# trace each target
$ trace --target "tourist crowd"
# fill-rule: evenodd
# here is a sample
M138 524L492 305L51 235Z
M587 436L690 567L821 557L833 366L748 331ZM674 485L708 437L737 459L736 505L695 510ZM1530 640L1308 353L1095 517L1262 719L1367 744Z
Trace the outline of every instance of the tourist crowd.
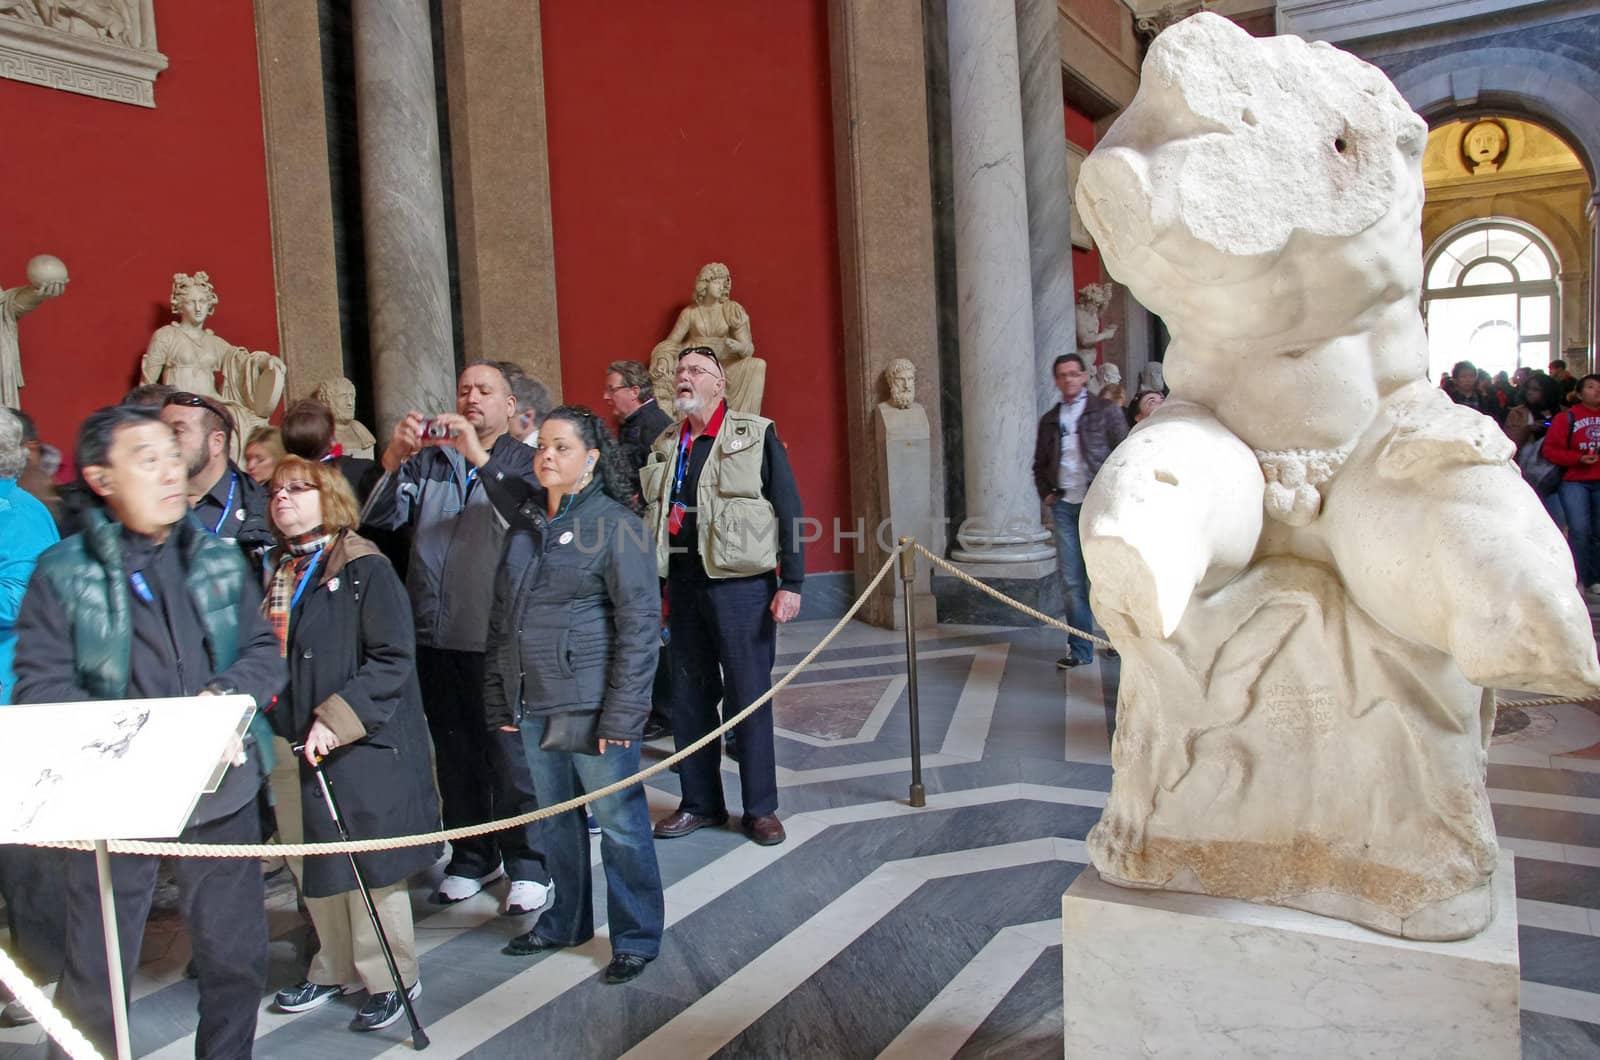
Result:
M643 741L669 736L684 749L770 690L778 625L798 616L804 575L799 489L773 422L729 406L725 370L710 347L683 349L672 384L679 422L657 405L648 368L627 360L608 366L603 397L619 423L616 436L589 407L552 404L547 388L507 362L475 362L460 373L455 410L409 411L373 460L342 453L329 406L305 399L245 440L242 468L229 459L234 420L215 398L151 383L87 417L78 432L75 482L54 487L30 420L0 409L0 705L246 694L260 706L215 791L201 795L179 840L198 843L313 842L339 838L334 808L353 839L402 836L513 817L605 788L639 771ZM681 806L652 828L643 788L634 784L562 815L452 843L434 903L459 903L504 878L503 915L530 919L504 952L519 956L583 944L595 935L590 843L599 836L612 955L601 980L627 983L658 956L666 914L654 843L727 822L718 739L680 763ZM391 1025L422 989L407 884L442 855L438 844L359 854L355 860L326 856L287 859L318 943L303 980L277 992L275 1007L297 1013L364 990L352 1030ZM14 951L36 982L59 982L54 1003L109 1054L113 1017L93 855L25 847L2 847L0 876ZM268 972L262 863L251 859L194 857L173 862L199 990L198 1057L249 1056ZM734 729L745 837L763 846L782 842L770 705ZM125 984L132 982L161 862L118 854L110 859ZM33 1018L12 1002L6 1022Z

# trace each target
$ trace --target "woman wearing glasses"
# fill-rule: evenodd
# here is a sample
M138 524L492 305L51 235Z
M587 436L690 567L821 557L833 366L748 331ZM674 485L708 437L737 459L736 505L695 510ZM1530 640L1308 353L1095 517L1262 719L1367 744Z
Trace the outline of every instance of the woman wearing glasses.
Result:
M592 410L563 405L542 422L533 466L541 492L509 476L489 475L484 486L509 525L498 569L488 631L484 706L489 725L521 730L539 806L551 806L637 773L659 647L660 599L654 550L632 505L634 482L622 453ZM606 879L609 934L613 955L601 979L610 985L632 980L658 955L664 924L664 900L644 788L635 784L589 804L601 830L600 846ZM504 952L518 957L583 944L595 934L588 830L583 812L574 810L543 822L546 860L553 873L554 902L530 930L512 940ZM453 440L469 461L481 467L488 459L471 431L459 431Z
M299 842L294 826L301 825L307 842L339 838L309 762L320 759L353 839L423 833L439 826L438 802L429 769L429 742L414 665L414 633L407 593L389 563L370 542L355 533L359 510L343 474L331 465L290 456L279 463L269 484L269 513L280 544L265 607L288 664L289 684L269 713L274 729L288 741L306 745L299 771L300 809L279 805L279 825L285 842ZM281 1011L302 1012L364 987L370 995L351 1024L351 1030L372 1031L399 1020L403 1008L345 857L306 858L297 875L321 945L303 982L279 991L274 1001ZM414 847L357 855L400 972L413 999L420 991L407 877L430 866L440 854L439 847Z

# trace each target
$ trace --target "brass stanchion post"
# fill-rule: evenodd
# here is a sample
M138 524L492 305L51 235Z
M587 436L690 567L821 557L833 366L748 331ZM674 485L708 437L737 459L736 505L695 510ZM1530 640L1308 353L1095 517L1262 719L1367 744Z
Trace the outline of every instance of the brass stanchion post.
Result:
M911 754L911 780L908 803L913 807L924 807L926 802L921 763L920 718L918 697L916 632L913 597L913 583L916 567L915 539L902 536L899 540L900 549L900 574L902 582L903 608L906 641L908 706Z

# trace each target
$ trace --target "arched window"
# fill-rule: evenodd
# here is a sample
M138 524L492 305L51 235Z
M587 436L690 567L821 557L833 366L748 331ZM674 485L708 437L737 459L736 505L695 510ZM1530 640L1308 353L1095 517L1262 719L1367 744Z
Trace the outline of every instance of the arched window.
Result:
M1523 366L1545 370L1555 348L1560 314L1558 285L1559 263L1546 238L1531 226L1504 217L1474 220L1444 233L1427 255L1422 306L1429 330L1430 380L1449 372L1455 361L1468 360L1493 374L1502 371L1510 373Z

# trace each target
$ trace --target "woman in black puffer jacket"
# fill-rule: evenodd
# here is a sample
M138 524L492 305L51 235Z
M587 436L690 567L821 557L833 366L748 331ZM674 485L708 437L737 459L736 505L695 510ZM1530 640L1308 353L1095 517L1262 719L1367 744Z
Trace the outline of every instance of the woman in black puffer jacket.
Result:
M489 725L520 728L539 805L550 806L637 773L659 647L660 597L654 545L630 502L635 488L622 456L593 411L563 405L542 422L533 466L544 492L519 498L510 479L484 483L509 525L497 575L487 643L485 709ZM601 978L609 984L629 981L657 956L664 924L664 903L644 790L638 784L590 804L600 827L613 958ZM575 810L544 822L545 856L553 874L554 902L530 931L512 940L505 952L522 955L585 943L594 933L589 838L583 810Z

